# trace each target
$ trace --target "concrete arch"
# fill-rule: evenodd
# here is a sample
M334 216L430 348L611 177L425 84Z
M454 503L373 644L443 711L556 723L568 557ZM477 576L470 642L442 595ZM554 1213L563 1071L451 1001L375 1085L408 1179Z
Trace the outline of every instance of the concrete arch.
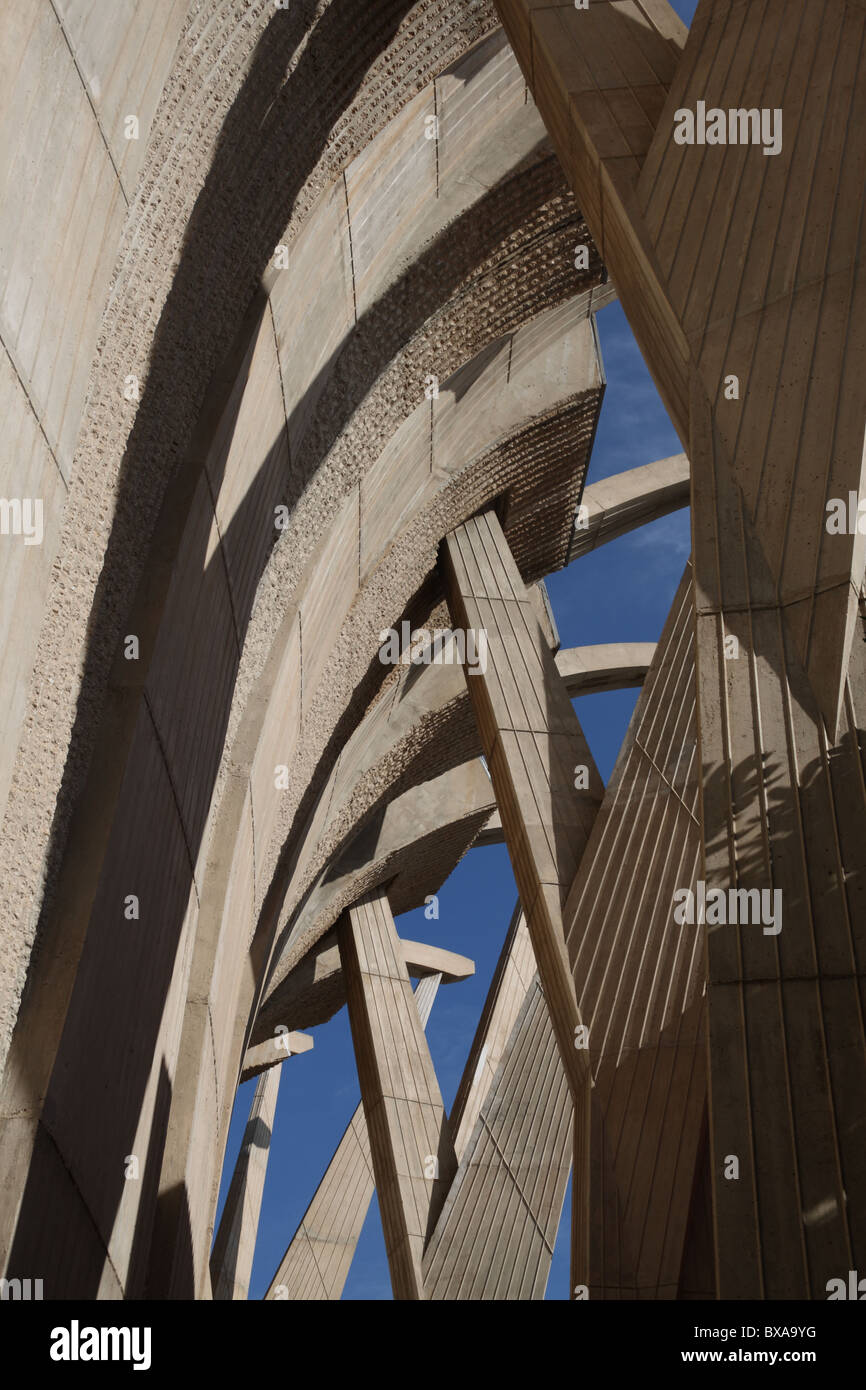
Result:
M204 972L219 996L208 993L208 1017L222 1019L216 1071L224 1088L220 1096L211 1094L206 1115L219 1111L218 1131L225 1134L250 1012L264 971L285 887L266 866L254 900L245 896L241 929L229 883L247 882L253 858L250 842L252 826L267 823L266 804L282 803L271 834L271 863L289 839L293 822L303 825L303 804L323 789L329 743L335 748L360 715L375 686L364 689L365 674L378 649L381 622L397 622L424 575L434 569L438 542L454 514L466 514L526 471L528 459L557 486L556 458L572 468L572 454L561 451L565 440L574 441L576 421L586 418L576 437L589 439L599 383L587 296L571 310L556 309L502 346L493 361L481 363L476 380L460 379L461 398L447 389L436 403L443 411L442 446L426 403L415 410L428 436L420 439L413 417L382 457L382 469L397 469L394 478L416 477L423 484L416 496L404 497L382 477L381 486L390 506L403 509L379 533L384 558L359 587L357 604L352 604L352 585L358 582L358 503L350 500L321 551L321 562L306 575L308 600L300 598L294 641L283 649L282 659L296 675L305 621L312 622L316 649L333 653L327 670L319 663L317 679L327 678L321 691L311 683L317 721L305 719L302 676L291 698L257 702L266 712L259 759L251 757L251 802L241 776L230 787L241 816L233 842L238 869L231 869L232 853L220 851L224 877L209 885L214 920L202 939L206 943L229 927L234 966L211 976L217 958L212 944L205 944ZM181 1182L202 1204L201 1216L193 1219L196 1248L205 1237L199 1222L216 1202L214 1162L223 1142L207 1149L191 1134L183 1142L176 1162L187 1172L187 1154L211 1167L211 1179L165 1177L163 1191ZM290 748L302 730L293 761L285 755L290 785L275 793L271 749ZM189 1087L212 1092L214 1067L194 1064ZM547 407L535 423L523 424L526 411L546 402ZM309 935L297 940L292 963L313 943ZM585 390L575 403L570 386L585 373ZM562 525L554 544L564 556L568 528ZM333 556L348 555L348 565L334 568ZM205 1043L201 1017L197 1055ZM496 411L485 410L484 401L496 399ZM551 352L561 370L551 370ZM433 441L433 471L430 467L430 437ZM580 469L570 485L579 488Z
M0 809L6 806L19 736L28 708L28 680L38 653L40 626L52 584L52 569L60 548L61 529L104 305L124 237L129 237L128 209L134 201L158 105L185 22L187 0L157 0L152 4L127 6L123 24L102 25L75 0L6 7L0 19L0 77L8 106L2 130L0 242L4 248L0 297L0 380L6 443L0 468L0 490L5 498L38 498L42 505L42 544L0 548L0 584L4 597L0 633L3 656L0 681L6 735L0 749ZM12 978L0 996L0 1059L5 1055L24 963L11 921L4 930L4 971L11 955ZM124 114L134 113L139 124L136 140L124 137Z
M11 1024L43 894L54 890L70 826L70 813L85 785L124 619L142 572L169 478L190 445L209 380L228 351L278 238L296 235L316 198L389 117L496 24L489 4L396 0L365 9L363 24L346 0L276 12L266 0L230 0L215 11L195 10L187 23L169 74L163 57L164 88L137 184L133 216L118 255L109 259L111 286L100 331L100 353L89 382L87 410L78 429L73 484L62 532L62 564L51 583L31 681L31 696L16 762L29 773L26 797L19 778L11 783L3 866L9 893L3 908L9 940L7 1030ZM139 378L143 397L137 410L124 408L121 385L130 374ZM47 160L68 142L57 130L39 156ZM172 47L156 21L143 43ZM315 105L316 123L302 125L295 112ZM105 147L95 130L89 138L96 154ZM161 7L164 26L178 15ZM190 343L187 326L194 321L198 337ZM425 33L435 12L434 37Z
M560 650L556 656L557 667L571 696L628 688L642 685L656 650L656 643L609 643Z
M205 834L212 796L201 769L218 767L226 733L208 714L233 687L242 642L247 641L243 631L242 571L235 569L226 537L236 519L219 510L225 464L231 447L248 448L256 436L249 417L259 429L272 420L275 444L266 463L273 477L279 467L284 429L279 420L285 388L268 305L261 294L253 302L234 349L211 383L210 400L201 414L193 447L163 505L158 564L137 604L142 622L131 625L142 640L142 660L132 679L118 660L113 677L122 690L115 748L131 747L120 782L124 759L110 760L97 772L96 787L103 812L104 862L95 846L84 866L85 882L81 884L81 866L67 871L76 878L81 932L88 920L109 922L121 883L113 881L110 860L122 865L122 875L153 881L147 868L148 836L140 819L144 811L136 789L143 784L153 786L161 826L174 844L165 841L158 847L164 874L163 902L169 908L159 920L179 924L163 940L150 964L164 953L150 1017L143 1017L142 1043L146 1052L151 1035L163 1038L156 1053L165 1048L168 1082L174 1086L172 1056L176 1054L188 991L200 988L192 944L202 907L215 898L207 863L223 842L218 838L210 845ZM500 431L501 441L486 459L489 480L476 495L469 491L460 505L471 506L487 501L493 477L517 479L523 452L535 453L534 466L539 469L558 447L563 431L575 426L583 407L551 408L541 396L532 400L530 365L539 343L525 337L509 342L509 363L502 362L501 353L479 365L509 376L514 366L514 410L510 430ZM114 1238L113 1262L118 1269L142 1269L147 1251L129 1245L137 1208L132 1192L125 1190L122 1198L136 1209L116 1215L89 1213L107 1235L109 1225L126 1233ZM242 838L241 860L252 861L251 827L252 801L245 812L239 782L226 770L214 789L218 800L226 792L237 801ZM336 616L297 595L296 604L298 636L306 623L309 652L315 651L318 621ZM144 1090L142 1115L156 1116L159 1106L171 1108L155 1063ZM299 693L299 712L310 724L323 717L323 705L314 699L319 673L306 671L306 688ZM73 1048L81 1066L95 1042L78 1004L66 1021L68 1043L79 1017L85 1032L79 1034ZM32 1066L19 1078L32 1106L48 1076ZM461 426L450 411L439 412L434 401L432 428L441 427L447 445L450 431L457 442ZM352 498L331 527L331 541L339 553L340 527L351 526ZM300 577L307 592L313 596L322 573L315 558ZM133 1108L127 1115L112 1118L128 1131L128 1144L144 1142L134 1137L140 1126ZM58 1144L72 1117L63 1118L62 1109L53 1116L52 1143ZM236 881L224 907L235 907L245 896L243 872ZM370 657L358 664L353 655L354 682L345 674L342 688L345 700ZM580 477L572 455L567 455L570 488L579 489ZM471 392L478 367L459 379L458 392ZM139 845L137 862L123 851L122 840L131 836ZM90 932L85 952L97 952L93 959L111 959L97 949L97 933ZM127 818L116 816L112 832L110 810L113 805L130 807ZM218 962L228 977L240 967L237 958ZM96 1206L113 1185L102 1172ZM465 432L461 444L471 455L478 447ZM328 692L335 718L339 707L335 686ZM532 232L529 239L533 255L544 243ZM394 615L404 607L412 589L404 589ZM521 434L518 422L535 417L535 424ZM509 259L518 272L521 266L512 243ZM404 541L404 564L410 564L411 543ZM552 301L562 296L563 279L558 279ZM126 1084L129 1098L142 1088L137 1084ZM237 932L241 953L248 944L243 932ZM347 630L344 645L353 646L357 639ZM228 392L228 409L219 410L220 398ZM115 777L113 795L102 774ZM145 1206L155 1198L153 1191L142 1193ZM96 1140L110 1151L107 1132ZM518 307L518 316L532 312L530 299L522 310ZM496 331L504 321L494 318L488 331ZM329 565L328 553L322 547L320 564ZM319 637L321 650L328 650L326 633ZM47 1150L42 1157L49 1167L55 1161ZM121 1018L122 990L114 1002ZM525 349L527 367L523 372L520 354ZM245 495L242 504L249 506L257 500ZM379 580L380 587L391 580L386 572ZM194 743L183 728L196 730ZM294 773L299 786L303 780L300 768ZM82 1271L73 1267L69 1277L78 1277ZM172 959L170 991L165 994ZM432 570L435 550L426 562ZM192 886L184 899L185 881ZM74 931L68 936L74 952ZM211 494L217 498L215 515ZM514 493L519 514L520 497ZM44 1064L50 1070L50 1053ZM72 967L74 954L66 958Z
M688 505L690 500L690 480L689 463L685 454L680 454L613 475L590 485L584 491L579 514L575 519L575 531L569 555L570 561L637 527Z

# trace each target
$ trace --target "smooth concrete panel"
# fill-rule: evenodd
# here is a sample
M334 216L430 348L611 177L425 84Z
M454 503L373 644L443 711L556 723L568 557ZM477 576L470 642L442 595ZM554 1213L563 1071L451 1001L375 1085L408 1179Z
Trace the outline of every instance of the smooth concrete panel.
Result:
M128 198L132 198L144 158L151 126L185 21L188 7L185 0L113 0L110 13L100 0L55 0L55 7L79 71L98 116L101 131ZM134 113L138 119L138 139L126 139L126 116Z

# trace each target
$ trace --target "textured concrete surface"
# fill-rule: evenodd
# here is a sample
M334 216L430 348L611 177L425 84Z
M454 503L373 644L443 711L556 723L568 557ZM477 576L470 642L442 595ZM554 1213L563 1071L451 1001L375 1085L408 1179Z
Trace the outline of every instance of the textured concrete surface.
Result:
M56 883L68 834L77 831L69 813L85 787L113 662L129 624L129 608L142 575L168 480L192 442L210 377L234 341L259 281L279 242L292 242L318 198L389 118L496 23L488 4L392 3L374 7L361 23L343 2L325 6L311 43L302 44L304 21L261 0L231 0L214 11L205 5L190 13L176 47L163 31L180 22L176 5L135 5L134 39L154 14L148 56L164 55L162 100L148 132L146 84L160 79L132 42L123 57L137 74L124 84L141 108L139 143L148 143L121 245L121 214L112 235L89 238L87 255L106 247L102 287L92 289L92 343L73 355L89 399L80 427L61 541L63 560L51 579L17 760L25 775L10 801L4 845L4 1053L45 888ZM96 39L81 7L69 6L70 42L82 50L82 80L52 6L44 0L35 30L28 12L8 12L10 76L32 62L21 100L33 100L33 74L51 57L77 105L88 176L115 183L114 204L123 205L122 192L84 87L112 57L113 37ZM81 190L83 220L96 202L69 156L67 129L56 124L53 149L69 171L71 197ZM44 162L44 189L54 195L51 153L36 129L32 149ZM121 384L132 374L141 382L141 404L124 408ZM25 225L19 242L24 256L40 244ZM118 787L98 785L93 795L110 806ZM104 307L99 359L90 370L95 336ZM434 36L420 52L418 36L435 17ZM132 9L127 4L116 19L125 38ZM36 104L38 119L52 121L52 106ZM68 296L60 292L53 300L62 312ZM131 732L116 765L123 768ZM59 202L59 226L70 220ZM247 152L254 131L255 159Z
M408 1130L382 1121L382 1059L406 1062L399 1104L448 1138L399 949L390 943L403 1041L370 1010L371 971L353 958L349 992L398 1291L412 1297L541 1296L567 1163L566 1076L577 1104L573 1275L600 1296L803 1296L855 1263L864 1238L862 975L864 947L863 643L854 640L864 562L863 537L825 532L824 502L863 483L863 284L858 223L864 158L863 5L702 0L689 37L665 0L593 0L587 10L526 0L324 0L279 10L268 0L31 0L0 15L0 495L42 502L42 544L0 536L0 881L0 1263L12 1276L50 1267L46 1296L208 1298L236 1281L208 1268L223 1151L239 1076L259 1074L264 1096L280 1075L261 1061L276 1026L327 1015L345 996L329 947L338 918L359 949L373 892L379 926L435 889L482 830L506 835L523 897L454 1109L454 1149L433 1201L406 1168ZM563 651L538 581L554 568L691 499L694 558L658 647ZM583 487L605 385L592 314L619 295L686 452ZM574 819L570 694L646 682L611 788ZM701 872L711 883L779 888L786 906L780 940L739 929L689 938L672 928L667 896ZM483 613L494 643L492 677L466 689L456 666L383 665L383 629L447 626L446 592L465 622ZM786 106L783 152L683 146L670 138L675 108L706 97ZM590 1020L594 1114L569 1030ZM327 1288L339 1290L363 1195L359 1187ZM493 548L469 543L459 581L447 567L484 514ZM719 1155L742 1153L747 1181L721 1182ZM254 1221L224 1246L252 1259ZM526 927L546 994L520 953Z
M28 689L50 591L56 593L58 579L52 577L102 315L154 117L185 19L186 0L160 0L147 5L124 0L108 24L97 6L37 0L31 4L6 6L0 19L0 88L5 93L0 128L0 327L4 436L0 461L0 493L5 498L38 498L42 501L44 538L38 547L4 537L0 546L0 585L4 598L0 637L0 701L5 712L0 746L0 817L5 809L21 728L30 707ZM23 967L19 924L4 931L4 958L20 988ZM0 1058L4 1057L16 1008L4 988L0 992ZM113 411L131 418L122 398L123 378L117 378L113 395ZM124 138L125 113L138 116L138 140ZM25 764L18 778L33 786Z
M5 1080L6 1135L22 1176L40 1124L79 1178L72 1204L95 1218L68 1276L96 1280L106 1254L129 1288L203 1289L220 1146L268 953L275 872L326 784L340 740L375 696L384 671L373 663L382 623L397 622L435 567L437 541L453 521L507 490L510 534L530 576L563 561L600 397L601 375L587 319L602 267L575 275L569 246L583 230L512 59L496 37L460 68L461 53L493 25L486 6L437 10L437 41L420 62L415 37L437 7L388 5L354 38L352 72L340 43L343 7L326 5L306 47L292 53L293 22L252 5L232 35L229 7L189 19L145 153L131 242L116 273L80 451L80 499L70 511L63 553L81 567L72 577L79 613L52 605L46 625L63 615L64 655L81 651L90 580L102 568L62 796L52 823L50 787L77 686L57 668L50 685L61 706L34 706L24 738L31 751L50 734L54 754L10 817L3 847L15 856L5 908L24 927L7 959L14 998L46 885L33 984ZM131 1011L141 1020L119 1082L126 1101L97 1100L97 1016L78 964L105 961L104 1036L124 1034ZM322 136L326 154L284 158L292 112L330 48L340 53L307 150ZM396 200L385 255L361 233L378 197L375 172L391 158L411 166L412 195ZM118 380L119 350L143 387L123 433L93 435ZM187 149L179 93L189 101L219 62L223 96ZM358 283L327 279L317 248L330 235L343 247L358 241ZM117 939L114 907L141 887L141 920L160 923L160 934ZM121 1187L112 1178L117 1152L134 1144L152 1154L147 1185ZM157 206L164 234L147 253L147 274L163 286L132 319L126 306L143 298L141 248ZM88 1093L105 1110L84 1144L61 1097ZM423 120L431 95L442 118L441 163L433 181ZM72 1074L54 1067L63 1031L75 1040ZM253 127L260 145L253 169L233 163ZM535 516L541 479L566 506ZM210 287L200 314L188 312L205 263ZM119 633L139 636L139 659L124 661ZM424 399L426 369L441 377L439 398ZM13 1179L5 1241L23 1195ZM283 350L302 331L310 344L303 356ZM275 505L289 507L288 527L274 530ZM54 824L45 873L32 874L42 852ZM285 272L273 260L278 242L291 250ZM82 52L97 41L80 13ZM392 477L415 479L414 494L391 487ZM279 166L282 188L256 177ZM268 104L288 73L290 80L276 108ZM275 786L276 766L288 768L288 786ZM85 507L87 544L75 544ZM332 827L341 844L353 821ZM98 728L101 756L89 762Z
M719 1297L823 1298L832 1273L863 1259L866 1174L848 1139L866 1120L866 1061L860 1003L865 915L861 886L866 872L860 695L863 644L855 636L864 562L863 537L853 529L835 537L826 527L828 502L863 483L863 341L849 332L865 302L859 215L866 144L863 121L863 6L768 3L762 7L701 0L688 38L664 0L639 0L631 10L606 0L590 5L589 21L569 6L538 9L526 0L496 0L500 14L691 464L697 750L700 769L701 868L711 889L745 888L782 896L785 923L780 942L749 920L707 932L709 1088L715 1267ZM700 102L776 111L785 118L781 149L770 159L755 142L734 141L714 149L672 139L677 113ZM739 1183L724 1180L721 1160L727 1152L747 1154Z

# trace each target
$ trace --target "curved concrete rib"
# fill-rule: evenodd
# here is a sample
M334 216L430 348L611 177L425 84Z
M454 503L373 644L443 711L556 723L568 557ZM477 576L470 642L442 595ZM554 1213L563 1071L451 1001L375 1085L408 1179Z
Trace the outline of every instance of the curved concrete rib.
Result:
M435 568L437 536L448 527L450 506L470 509L477 498L511 487L526 568L550 563L550 555L538 557L538 545L553 542L552 554L564 555L566 530L553 537L544 518L520 530L532 511L532 487L523 494L527 466L538 484L557 488L556 467L566 468L569 488L580 489L581 449L588 446L602 383L593 334L587 319L593 300L589 295L537 318L492 360L481 361L441 390L439 399L420 407L380 460L375 492L389 519L376 533L382 550L379 565L362 579L358 572L359 496L352 497L305 578L306 601L277 632L278 644L264 685L251 700L250 734L241 726L239 760L251 769L251 787L240 781L232 792L237 807L218 834L234 837L236 862L228 849L210 883L210 908L217 919L202 936L202 970L213 971L217 941L222 931L238 963L236 972L223 965L214 980L223 997L212 1001L209 1016L219 1018L223 1051L219 1062L220 1134L215 1154L222 1152L247 1028L264 967L279 905L299 842L283 857L278 878L272 879L278 848L290 833L300 799L308 806L314 790L324 794L321 757L334 754L329 739L363 709L383 624L398 622L426 567ZM250 952L226 896L228 885L245 877L251 860L261 875L260 885L242 909L249 933L257 930L248 905L268 899ZM187 1055L199 1057L196 1085L211 1088L213 1070L202 1013L198 1041ZM522 421L548 397L558 402L561 393L574 404L553 404L509 437L509 411ZM191 1203L215 1201L216 1177L195 1183ZM290 765L290 789L274 793L274 763ZM289 937L293 965L311 945L310 934ZM209 1140L204 1135L188 1149L209 1163ZM194 1101L183 1100L184 1112L207 1117ZM196 1215L195 1228L206 1236L207 1217ZM574 398L574 385L585 378L588 389ZM310 662L301 661L301 625ZM422 491L405 491L411 473ZM273 696L284 679L288 698ZM345 556L345 568L334 568L333 556ZM259 849L251 856L250 840L254 832ZM420 439L413 434L415 420L422 426ZM406 449L418 465L408 469ZM362 580L354 604L349 596Z
M394 4L386 15L346 17L345 5L320 6L316 26L288 79L286 69L304 34L297 13L282 15L263 5L252 15L245 4L229 0L215 15L193 15L170 81L172 99L160 106L153 146L154 160L142 185L146 207L133 249L127 247L115 280L100 357L90 395L91 404L70 507L65 547L69 562L60 581L58 601L45 604L47 667L33 678L38 689L54 686L54 700L35 704L25 741L44 773L25 799L14 793L10 831L2 850L14 845L14 881L0 911L9 910L14 951L4 953L0 1025L5 1043L31 942L30 924L37 918L32 906L43 890L46 846L61 847L69 831L69 857L61 863L58 852L47 876L50 887L59 883L56 901L63 901L62 912L49 903L40 929L45 950L36 970L49 958L64 965L31 991L32 1007L20 1042L27 1064L15 1069L15 1095L4 1097L4 1111L11 1116L17 1160L33 1151L35 1132L85 936L89 930L103 862L109 861L109 838L129 814L128 807L112 819L112 812L124 800L123 774L144 755L151 772L130 771L130 782L143 775L164 837L159 852L166 874L142 872L154 884L160 880L173 901L149 904L174 936L171 955L183 964L173 979L156 985L165 1005L167 1052L157 1041L155 1069L147 1079L135 1078L128 1091L150 1111L161 1086L161 1064L177 1099L177 989L185 995L190 936L200 924L206 937L214 924L197 923L200 902L229 899L227 891L213 892L201 879L185 900L179 886L193 868L205 879L215 868L208 857L211 832L220 839L220 854L230 851L230 837L207 822L212 786L207 784L213 763L227 750L220 735L227 681L243 641L248 605L258 574L256 568L273 540L273 502L288 465L284 445L289 425L283 406L313 405L320 383L292 382L294 364L308 355L293 353L283 365L274 338L273 305L255 291L262 271L282 234L302 262L299 232L318 200L346 196L343 173L373 136L436 79L439 65L450 97L438 151L444 183L429 190L431 211L438 191L445 195L437 215L450 221L483 200L487 190L460 174L461 150L472 148L476 159L482 146L499 140L494 131L499 97L504 99L506 139L494 159L502 177L532 153L540 134L535 113L525 104L523 86L502 47L479 64L475 55L466 71L450 71L450 65L496 24L489 5L419 0L411 25L403 26ZM126 1270L132 1244L127 1238L131 1212L118 1215L117 1205L136 1206L139 1195L101 1178L92 1194L82 1194L79 1215L89 1209L98 1238L82 1237L77 1257L64 1266L73 1280L84 1262L89 1262L88 1280L113 1279L112 1269ZM91 762L113 662L119 659L119 635L129 631L147 634L135 672L123 671L117 683L123 688L110 710L119 717L111 730L112 754ZM366 244L373 257L387 247L377 270L365 269L365 292L370 298L375 285L393 285L402 267L389 261L396 251L408 251L410 261L419 260L420 245L403 237L398 248L375 235ZM361 221L380 199L357 167L350 174L359 176L349 195L360 220L355 227L364 251ZM407 111L406 132L413 129L426 156L435 153L424 137L424 115L431 102L435 108L446 92L430 90L413 114ZM241 800L232 826L240 858L251 857L251 808ZM52 824L64 753L75 718L80 671L86 671L86 694L77 701L78 714L58 821ZM118 385L130 371L137 374L143 389L140 408L118 409ZM435 235L436 229L409 198L402 202L415 234ZM482 102L469 128L478 141L466 138L467 98L470 110L479 103L486 82L498 91L491 104ZM198 628L195 609L209 633L210 657L203 659L203 644L179 638ZM488 218L473 244L481 261L496 233ZM456 281L440 274L434 260L425 266L445 300ZM126 1148L134 1133L144 1136L151 1122L126 1116L124 1122ZM7 1249L18 1212L14 1204L6 1210L0 1246ZM413 31L414 21L434 22L422 56ZM197 961L196 1010L209 988ZM529 316L545 303L546 286L539 280L539 292L526 310ZM202 300L196 290L205 264L212 292ZM98 599L89 613L100 572L111 600ZM183 804L168 806L164 795L172 778ZM308 110L313 96L314 126L293 117L293 111ZM220 789L233 804L237 789L228 773ZM564 237L575 224L572 204L557 233ZM121 855L123 872L134 878L142 866ZM246 942L239 947L240 962L227 963L227 976L241 971ZM188 720L182 690L198 708L197 717ZM218 387L196 420L212 376ZM209 536L222 553L216 563L209 563ZM195 140L184 140L183 122L196 123ZM450 367L461 360L459 346L448 344ZM254 130L256 158L250 161L245 142ZM280 179L259 177L265 167L281 169ZM117 534L107 540L119 495ZM207 118L195 98L208 89ZM178 480L178 496L165 494L169 478ZM91 849L83 858L74 849L84 838ZM204 1042L206 1027L202 1017L194 1047ZM178 690L171 687L183 664L187 670ZM153 653L156 629L164 640L162 651ZM45 0L44 17L55 27L56 19ZM131 836L144 846L150 837L135 830ZM165 504L168 523L158 525L159 508ZM147 978L130 961L127 974ZM512 66L512 78L504 81L503 62ZM147 714L143 693L146 683L152 710ZM55 950L57 931L62 933L64 950ZM559 197L571 204L560 178ZM58 1133L58 1146L75 1142ZM66 890L76 878L75 901ZM240 936L248 924L236 915ZM312 307L312 322L321 321L317 306ZM30 1025L41 1046L31 1046ZM176 98L184 90L189 111ZM160 64L141 68L158 75ZM129 89L140 95L140 83L133 81ZM76 807L72 822L67 821L67 808ZM532 207L520 204L532 223ZM351 25L351 43L346 42L346 23ZM77 1173L88 1165L72 1160ZM120 1244L106 1260L106 1247ZM148 555L149 537L159 536ZM218 1056L219 1072L222 1085L223 1058ZM325 344L328 358L337 343ZM247 868L238 862L238 881ZM117 480L123 459L123 487ZM172 1182L183 1179L175 1167ZM203 262L200 243L208 242ZM248 645L264 651L257 639ZM329 73L323 89L321 71ZM178 589L187 599L178 604ZM243 895L234 901L237 914ZM198 753L187 758L198 741ZM520 203L527 186L516 194ZM179 118L182 130L171 127Z
M117 21L75 6L35 0L25 19L3 10L4 91L28 113L2 173L11 178L17 162L34 170L26 216L7 199L17 236L2 236L16 280L4 310L26 304L22 323L16 311L3 325L4 341L16 343L20 378L43 377L48 392L34 403L50 440L63 432L63 459L76 458L63 525L64 564L52 580L36 651L32 690L55 682L56 699L29 710L18 755L22 768L41 766L45 775L20 794L10 787L11 873L3 872L12 939L36 917L44 887L49 838L69 829L66 807L82 789L96 741L110 673L143 570L165 490L193 436L208 381L231 346L278 241L294 242L312 207L377 134L442 73L454 95L447 164L456 164L467 135L461 80L450 67L498 25L487 0L431 0L367 7L358 15L342 2L318 5L313 26L307 6L285 11L235 0L196 10L179 0L126 6ZM57 241L68 231L69 250L33 276L34 225ZM53 816L75 718L78 757L71 762L56 825ZM16 1010L6 1003L4 977L0 1009L0 1056ZM141 384L141 404L123 402L118 391L131 373ZM23 980L18 952L9 965L13 1002ZM123 121L130 110L138 115L139 140L124 139ZM62 104L32 96L34 80L44 82ZM121 242L124 201L132 192L134 215ZM101 575L113 598L102 605L97 587ZM450 191L460 182L459 170L448 167ZM81 334L80 351L71 351L73 334ZM430 26L419 46L417 25ZM57 518L47 521L56 545Z
M315 942L314 956L320 960L323 933L335 924L343 910L370 889L387 881L392 911L398 914L422 905L428 895L437 892L496 807L492 789L478 759L474 759L418 785L392 800L380 814L368 820L322 873L293 920L292 931ZM288 973L280 960L269 981L252 1032L252 1042L262 1041L280 1023L293 1027L309 1027L332 1015L334 1008L323 1014L317 1008L308 1015L297 1012L299 982L310 973L310 952ZM320 961L313 974L318 985L327 972Z
M656 643L613 643L584 646L577 648L561 649L556 655L556 664L570 696L629 688L642 685L656 649Z
M520 561L529 569L563 561L568 533L541 520L529 527L543 469L544 487L556 488L548 431L553 428L572 453L559 461L577 495L580 468L575 474L573 449L589 445L589 413L595 409L601 389L601 373L589 317L593 301L589 293L543 314L443 384L435 401L420 404L396 434L333 527L305 578L299 627L320 635L309 660L301 655L299 628L280 634L288 676L294 686L291 705L272 699L265 705L258 741L263 753L251 764L256 823L270 838L256 857L263 881L256 898L262 901L266 883L276 892L284 871L272 882L278 851L292 831L292 812L327 746L325 735L372 667L381 624L370 632L369 605L387 594L396 596L390 622L399 623L425 575L433 575L439 539L448 528L452 508L469 509L470 500L495 490L510 493L505 528L509 536L512 518ZM274 751L282 750L282 760L295 748L290 794L274 794ZM294 927L285 946L294 965L311 942ZM326 652L332 652L336 678L328 678ZM533 470L534 486L528 488L527 465Z
M147 1010L139 1048L124 1052L135 1077L126 1090L126 1114L101 1097L102 1152L130 1151L130 1138L164 1125L159 1100L162 1070L170 1077L173 1113L160 1187L165 1200L182 1189L189 1193L197 1288L205 1274L209 1216L192 1208L210 1205L214 1184L209 1169L220 1149L208 1134L185 1148L190 1126L211 1126L215 1110L223 1133L244 1048L234 1029L237 993L247 988L253 904L263 899L295 806L321 784L340 724L357 716L368 695L381 622L398 620L424 572L434 568L439 537L451 522L489 496L508 490L528 564L544 568L566 545L565 518L551 509L550 525L526 527L543 481L578 492L601 389L601 375L586 300L563 305L535 319L442 386L438 399L420 404L383 453L374 477L364 480L366 507L358 483L331 527L293 599L300 607L277 628L270 694L282 663L286 683L278 698L253 702L257 724L230 777L219 784L235 819L211 828L212 771L219 763L239 637L226 579L240 558L202 562L208 546L226 544L226 533L214 520L208 487L200 480L191 521L192 538L174 572L167 609L146 680L148 699L132 691L135 734L112 831L130 849L106 857L94 905L87 897L91 885L79 883L79 909L87 914L90 947L109 973L120 944L111 924L119 886L133 879L153 885L148 908L163 924L159 952L128 937L122 978L141 1006L140 981L148 980L161 1005ZM65 1269L64 1277L113 1278L112 1270L129 1268L136 1224L151 1220L138 1201L152 1202L154 1192L94 1177L91 1207L103 1213L94 1229ZM132 1003L122 989L100 988L97 1012L78 991L69 1024L78 1030L67 1097L76 1096L55 1127L54 1143L77 1150L84 1142L76 1116L97 1081L89 1060L101 1011L108 1029L126 1031ZM258 332L254 340L263 375L249 375L279 405L279 376L274 374L272 332ZM231 408L245 407L238 466L247 455L242 440L255 439L257 398L254 390ZM26 1236L19 1221L20 1251L48 1237L45 1207ZM179 1250L175 1274L159 1273L154 1291L175 1277L189 1289L189 1263ZM275 788L274 763L291 767L289 794ZM269 650L266 632L248 632L245 650ZM253 836L271 820L271 843L253 853ZM35 1138L36 1111L13 1126ZM188 1039L178 1043L189 987ZM191 1095L178 1068L196 1067ZM90 1165L83 1157L76 1169L86 1187ZM243 509L247 526L254 526L255 509ZM147 954L147 970L138 967L136 952ZM375 534L361 518L379 517ZM220 848L209 858L211 830ZM189 884L192 857L200 880ZM214 613L213 626L200 621L203 612ZM246 494L236 474L229 487ZM263 878L246 888L255 867ZM68 1194L81 1215L81 1195ZM119 1122L125 1138L109 1137ZM158 1234L153 1251L167 1248ZM194 1152L195 1174L185 1165Z
M570 561L642 525L689 505L690 497L690 474L688 457L683 453L616 474L586 486L575 519L575 528L569 551Z

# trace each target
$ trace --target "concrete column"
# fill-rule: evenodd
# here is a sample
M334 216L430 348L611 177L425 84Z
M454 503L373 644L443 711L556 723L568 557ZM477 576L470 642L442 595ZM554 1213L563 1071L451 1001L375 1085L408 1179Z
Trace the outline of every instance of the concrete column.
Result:
M342 916L339 927L340 952L346 979L348 1007L380 1210L395 1299L424 1299L421 1257L457 1165L440 1092L386 893L379 888L368 893Z
M363 1108L359 1103L265 1295L266 1300L304 1301L340 1299L374 1190L370 1144ZM414 999L422 1027L426 1027L442 976L438 973L422 978L415 991Z
M523 994L494 1076L485 1075L486 1057L478 1068L482 1091L479 1118L465 1142L459 1167L423 1262L430 1300L543 1300L571 1163L573 1120L570 1094L543 994L536 974ZM494 1007L490 1039L495 1047L498 1017L503 1011ZM503 981L510 994L518 991Z
M441 565L452 622L466 633L467 683L503 824L505 836L558 1048L574 1100L577 1149L585 1157L576 1165L574 1186L579 1268L589 1267L588 1204L590 1079L588 1057L565 941L561 909L585 847L603 792L601 780L533 606L494 512L470 519L445 538ZM473 668L470 632L475 634L477 661Z
M257 1081L246 1128L211 1254L210 1266L214 1300L247 1300L273 1125L282 1066L274 1065L262 1072Z

